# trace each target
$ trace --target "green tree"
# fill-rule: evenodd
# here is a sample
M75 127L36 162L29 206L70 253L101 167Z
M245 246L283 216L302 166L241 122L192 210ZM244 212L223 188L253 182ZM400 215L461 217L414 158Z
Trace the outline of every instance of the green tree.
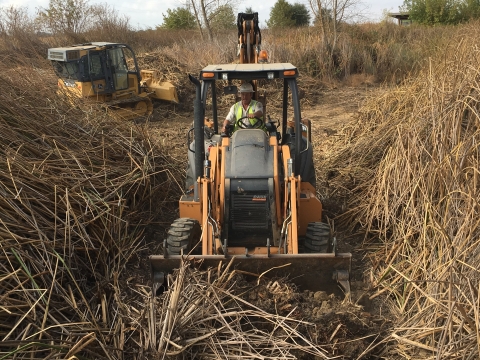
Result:
M194 15L186 8L179 7L175 9L167 9L167 14L163 14L163 24L159 27L169 29L194 29L196 26L196 21Z
M55 34L58 33L63 33L78 34L87 30L88 24L87 20L91 12L91 8L88 4L88 0L50 0L48 8L39 8L37 12L37 22L43 26L48 31L50 31Z
M293 17L295 21L295 26L299 27L300 26L308 26L310 23L311 16L307 8L304 4L299 3L295 3L292 7L293 11Z
M463 16L464 20L475 19L476 19L480 18L480 0L468 0L464 1L460 8L460 10Z
M291 27L295 26L294 11L293 6L285 0L277 0L273 7L271 8L269 20L267 21L267 25L269 28L282 27Z
M247 7L244 11L244 13L249 14L253 14L254 12L252 7Z
M400 10L409 14L410 19L418 23L427 25L444 24L455 24L474 18L478 18L480 15L480 0L404 0L404 4Z
M231 29L236 27L236 18L233 7L228 4L220 6L211 13L209 21L212 29L216 30Z

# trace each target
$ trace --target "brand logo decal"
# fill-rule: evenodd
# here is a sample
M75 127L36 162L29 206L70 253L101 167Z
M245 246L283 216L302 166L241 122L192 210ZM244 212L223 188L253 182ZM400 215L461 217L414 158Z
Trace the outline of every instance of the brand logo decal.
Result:
M254 195L252 199L252 201L255 201L266 202L266 195Z

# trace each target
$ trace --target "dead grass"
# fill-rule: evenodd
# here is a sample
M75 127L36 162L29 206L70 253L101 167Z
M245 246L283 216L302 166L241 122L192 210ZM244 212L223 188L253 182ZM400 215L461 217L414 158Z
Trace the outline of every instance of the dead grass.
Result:
M122 334L125 318L120 313L125 306L120 284L125 284L127 269L139 261L140 252L147 244L144 240L146 226L161 222L162 214L170 212L172 198L178 199L180 189L174 179L179 176L168 157L148 134L145 127L115 121L96 108L80 110L55 94L56 86L48 71L24 65L12 69L2 68L0 79L0 125L2 129L1 146L3 155L0 160L0 265L0 357L7 359L42 358L70 358L79 354L92 358L119 358L118 353L127 341Z
M178 355L189 358L215 358L219 356L226 359L244 357L251 359L295 359L301 354L308 354L320 359L329 359L328 352L314 342L310 337L315 325L306 321L298 320L293 316L295 307L285 316L267 312L245 300L243 296L253 290L246 288L241 292L237 282L237 276L227 263L218 268L202 272L191 269L188 262L184 262L170 279L170 291L160 298L162 305L158 306L154 303L148 319L149 324L148 331L143 337L149 341L150 348L167 357ZM278 282L270 290L286 294L285 289Z
M421 62L433 54L437 48L445 47L453 36L463 31L463 26L426 28L417 26L401 27L388 23L374 24L342 25L339 30L336 48L332 50L323 39L318 28L313 27L285 30L262 29L262 47L268 51L272 62L290 62L297 66L303 76L307 76L325 82L349 81L350 77L360 74L378 82L398 83L421 68ZM160 58L166 56L181 64L190 72L196 73L204 66L214 63L228 63L236 61L237 39L237 30L225 31L216 35L213 42L202 41L197 31L171 31L163 29L135 31L120 19L105 24L104 28L95 28L86 33L45 36L33 34L30 25L2 31L0 18L0 54L16 58L22 56L29 58L44 57L49 47L56 47L93 41L105 41L126 43L132 46L137 53L156 53Z
M348 224L359 224L373 239L366 242L364 246L376 247L376 251L368 256L372 264L368 275L376 292L371 298L386 294L401 319L390 339L398 356L408 358L421 356L442 359L478 358L479 352L477 333L480 324L478 314L478 290L480 282L479 223L479 185L478 181L480 124L480 51L466 39L479 37L478 26L465 27L463 35L454 37L449 47L430 60L418 77L410 79L405 85L387 92L380 99L373 99L363 108L357 121L343 129L343 148L332 154L327 167L330 171L328 184L350 199L342 219Z

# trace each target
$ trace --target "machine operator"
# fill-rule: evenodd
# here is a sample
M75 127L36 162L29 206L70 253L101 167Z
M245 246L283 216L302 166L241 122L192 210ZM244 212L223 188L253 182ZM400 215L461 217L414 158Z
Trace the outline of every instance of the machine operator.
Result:
M229 124L234 124L234 131L241 127L238 125L238 121L242 118L243 128L255 127L255 124L261 119L262 124L259 128L266 131L265 125L263 123L263 106L261 102L252 99L253 95L253 86L249 83L243 83L239 89L241 100L232 106L224 122L222 131L226 134L226 129Z

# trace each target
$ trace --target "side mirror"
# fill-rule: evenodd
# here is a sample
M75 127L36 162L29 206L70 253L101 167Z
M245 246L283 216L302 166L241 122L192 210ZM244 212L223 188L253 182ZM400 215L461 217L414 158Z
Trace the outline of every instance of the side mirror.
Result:
M225 86L223 89L224 94L226 95L231 94L235 94L235 96L238 92L238 89L236 85L228 85L230 86Z

